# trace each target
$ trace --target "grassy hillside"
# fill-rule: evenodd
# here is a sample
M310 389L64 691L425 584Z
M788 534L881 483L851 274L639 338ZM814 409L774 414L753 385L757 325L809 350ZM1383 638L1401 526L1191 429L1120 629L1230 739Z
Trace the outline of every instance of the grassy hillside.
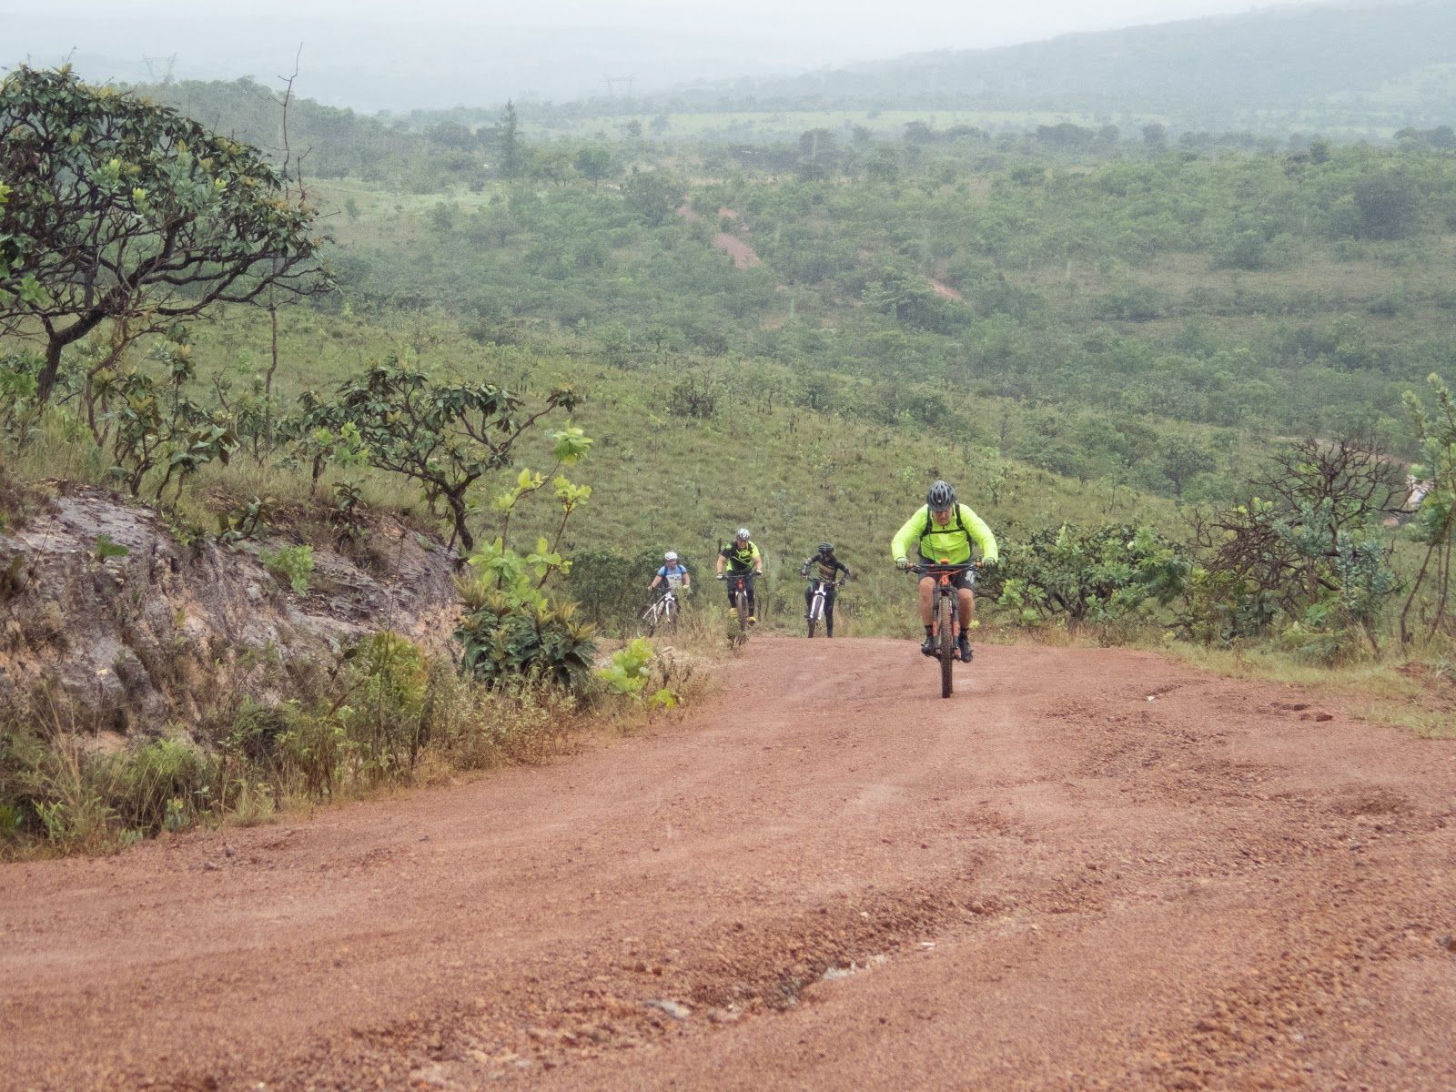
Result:
M539 390L568 381L585 396L574 417L597 442L580 476L597 490L570 528L574 546L641 560L672 545L701 566L719 540L744 522L755 529L783 579L820 539L838 540L858 568L884 561L886 541L935 475L949 476L1010 541L1028 543L1066 522L1151 525L1188 534L1179 505L1238 502L1280 437L1361 437L1395 458L1418 454L1401 395L1451 367L1449 267L1456 247L1456 167L1431 133L1385 148L1166 139L1060 124L1005 138L974 129L909 128L894 140L814 128L788 144L748 145L523 139L514 178L436 151L444 141L501 142L503 132L444 127L379 147L369 174L313 180L309 193L327 212L338 291L283 318L269 403L258 408L262 378L275 354L266 318L240 310L192 331L195 390L219 394L254 459L229 468L230 496L306 490L308 481L277 463L304 460L268 422L292 419L306 389L324 399L373 363L396 357L443 379ZM49 445L16 453L38 472L53 455L93 476L105 476L111 453L74 444L75 419L49 422ZM354 466L326 477L364 480L375 502L420 505L410 485ZM890 626L900 589L888 573L858 590ZM494 485L480 484L469 497L488 538ZM76 376L105 351L99 336L72 351ZM424 160L426 185L390 183Z

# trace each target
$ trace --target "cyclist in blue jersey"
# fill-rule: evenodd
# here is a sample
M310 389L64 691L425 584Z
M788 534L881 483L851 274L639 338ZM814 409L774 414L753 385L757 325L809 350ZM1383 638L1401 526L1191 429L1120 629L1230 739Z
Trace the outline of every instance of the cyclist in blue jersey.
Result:
M682 564L676 551L669 550L664 555L664 565L659 568L649 586L649 591L657 589L661 584L674 589L680 588L685 591L690 589L691 581L688 569Z

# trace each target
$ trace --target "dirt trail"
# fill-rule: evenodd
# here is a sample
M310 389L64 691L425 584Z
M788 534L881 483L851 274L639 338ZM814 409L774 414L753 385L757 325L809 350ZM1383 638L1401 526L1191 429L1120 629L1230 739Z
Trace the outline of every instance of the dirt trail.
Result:
M464 786L320 812L313 820L166 840L111 859L0 866L0 1085L9 1088L473 1088L489 1083L537 1087L1455 1088L1456 747L1365 724L1293 688L1215 679L1147 653L986 646L950 701L939 699L933 670L907 641L755 639L709 701L646 736L597 747L544 768L512 770Z

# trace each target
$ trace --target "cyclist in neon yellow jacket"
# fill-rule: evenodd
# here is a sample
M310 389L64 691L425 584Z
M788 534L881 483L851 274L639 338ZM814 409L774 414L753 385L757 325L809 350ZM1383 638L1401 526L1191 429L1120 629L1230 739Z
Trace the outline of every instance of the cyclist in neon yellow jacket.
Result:
M910 517L893 538L891 548L896 565L904 571L917 561L963 563L972 560L973 547L980 552L982 564L994 564L999 558L997 542L989 526L968 506L958 503L954 489L943 480L936 480L927 491L927 502ZM958 637L959 653L962 661L969 661L972 655L968 636L974 605L970 573L963 573L954 578L958 591L958 613L962 626ZM920 582L920 612L926 635L921 652L934 656L932 614L934 579L927 575Z

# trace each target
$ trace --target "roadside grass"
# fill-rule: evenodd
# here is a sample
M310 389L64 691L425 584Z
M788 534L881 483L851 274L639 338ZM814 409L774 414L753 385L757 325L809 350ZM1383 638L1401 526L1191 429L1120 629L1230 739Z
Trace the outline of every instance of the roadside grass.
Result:
M599 680L582 692L571 692L525 677L491 688L462 676L451 658L429 657L406 639L386 633L373 635L333 674L321 673L318 692L273 705L237 696L195 730L174 726L155 739L129 741L78 723L66 709L48 703L17 712L0 725L0 859L115 852L142 839L201 826L256 825L302 809L409 787L436 786L502 766L550 761L591 731L636 731L651 718L699 697L708 685L702 658L661 647L648 650L646 694L670 693L671 701L615 691Z
M1335 702L1363 720L1395 726L1425 739L1456 739L1456 648L1448 641L1436 642L1408 654L1388 653L1377 660L1365 652L1335 666L1306 663L1280 649L1264 646L1234 649L1213 649L1178 641L1163 645L1161 650L1195 667L1228 677L1254 679L1300 687Z

